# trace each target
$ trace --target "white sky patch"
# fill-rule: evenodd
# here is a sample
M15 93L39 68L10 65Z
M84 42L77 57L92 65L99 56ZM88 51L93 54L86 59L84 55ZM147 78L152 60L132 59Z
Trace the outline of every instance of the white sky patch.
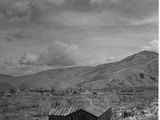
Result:
M78 48L78 46L74 44L68 44L63 42L57 41L56 41L53 43L64 48L69 52L73 50L77 50Z
M140 25L147 24L158 23L158 16L152 15L154 16L150 16L143 19L135 20L127 20L129 21L131 25Z
M142 48L144 50L149 50L158 52L159 48L159 46L158 42L159 44L158 40L152 40L154 41L150 41L148 45L147 45Z
M31 53L25 53L24 56L22 56L19 60L20 63L25 64L32 64L36 62L37 62L37 61L39 57L39 55Z

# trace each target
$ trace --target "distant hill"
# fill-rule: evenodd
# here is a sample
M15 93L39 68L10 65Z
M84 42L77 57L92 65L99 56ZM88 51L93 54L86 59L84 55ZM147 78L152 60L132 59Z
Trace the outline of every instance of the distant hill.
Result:
M158 72L159 74L158 69L158 58L156 58L147 63L144 67L144 70L147 74L148 73L153 76L157 76L158 78Z
M16 85L14 88L14 84L13 86L12 82L15 83L11 80L13 80L13 77L12 76L0 74L0 91L4 91L10 89L16 89Z
M12 90L16 90L17 88L13 85L7 82L0 82L0 91Z
M149 87L154 86L154 85L157 81L155 77L153 77L146 73L142 70L136 69L122 69L122 70L115 72L111 78L110 83L112 86L117 87L143 87L143 86L145 87Z
M0 74L0 83L9 83L13 80L13 76L8 75Z
M43 88L48 89L52 88L57 89L64 89L72 87L76 87L79 86L92 89L101 89L105 88L109 86L118 87L129 87L127 86L134 87L151 87L155 85L158 81L158 53L153 52L149 51L143 51L138 53L137 53L126 58L120 61L112 63L98 65L93 67L88 67L90 66L63 68L57 69L44 71L29 75L22 76L18 77L12 77L10 80L7 76L6 80L8 81L7 78L12 84L14 80L14 83L18 86L16 87L25 88ZM1 83L1 79L0 77L0 81Z
M88 74L88 75L92 80L88 82L88 81L84 83L85 87L90 88L96 89L103 88L107 86L111 86L116 87L114 86L124 87L128 87L128 85L135 87L137 86L141 86L150 85L152 86L158 82L158 53L153 52L149 51L144 51L137 53L128 57L123 59L123 60L113 63L105 64L96 66L92 72L93 73ZM144 78L146 79L141 79L139 74L144 74ZM151 84L150 83L150 82L154 82ZM153 80L151 79L155 79L155 81ZM118 82L122 81L121 82L121 83Z

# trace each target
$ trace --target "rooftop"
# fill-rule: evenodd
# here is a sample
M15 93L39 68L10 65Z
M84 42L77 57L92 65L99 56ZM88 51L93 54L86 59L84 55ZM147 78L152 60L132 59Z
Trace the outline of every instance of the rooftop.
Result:
M49 115L63 116L69 115L71 113L75 112L80 109L80 108L72 106L68 107L64 106L66 107L60 107L52 108L49 113Z
M62 116L66 116L79 110L83 110L94 115L98 117L99 116L103 114L105 112L107 112L103 109L104 110L100 109L102 110L98 109L97 109L90 107L83 108L72 106L59 106L61 107L52 108L49 113L49 115ZM108 110L107 108L106 110Z

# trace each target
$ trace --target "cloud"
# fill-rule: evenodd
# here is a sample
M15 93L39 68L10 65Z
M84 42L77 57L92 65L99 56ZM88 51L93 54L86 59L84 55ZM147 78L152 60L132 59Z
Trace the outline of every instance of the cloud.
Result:
M39 56L35 54L31 53L26 53L21 57L20 58L18 61L18 62L21 66L22 64L25 65L29 65L36 64L36 63L39 58Z
M71 66L76 64L75 53L77 50L78 52L78 47L76 45L72 44L68 44L63 42L55 41L47 48L41 52L40 53L36 53L28 52L24 53L24 55L20 56L15 63L16 64L19 66L23 65L44 66L52 66L56 67L63 66Z
M48 3L52 3L57 5L61 5L64 4L65 0L47 0Z
M65 4L64 5L66 9L78 11L84 12L89 11L94 9L94 7L92 7L91 3L90 5L90 0L65 0Z
M105 2L104 0L90 0L90 4L101 4Z
M62 0L58 0L58 2L57 2L54 0L50 0L46 1L42 0L32 0L28 1L24 0L0 0L0 11L1 19L4 19L14 23L15 22L27 22L31 23L32 22L36 22L40 20L43 16L45 14L47 14L48 10L49 9L53 7L55 11L57 5L61 4Z
M24 1L12 0L14 1L9 0L5 1L6 0L0 0L0 8L1 6L0 11L0 13L7 19L11 21L14 21L22 19L30 19L27 17L30 17L30 11L31 13L29 3L28 1Z
M10 33L7 38L8 41L13 41L8 43L1 40L0 39L0 43L3 47L0 53L5 56L9 55L14 56L18 56L22 55L27 50L27 54L24 58L23 63L42 64L57 66L64 66L73 65L88 64L101 63L111 56L107 53L113 53L113 51L119 51L116 53L120 53L120 51L128 51L128 49L138 49L145 43L144 40L153 39L156 33L155 30L155 24L157 26L158 0L0 0L0 24L8 28L6 31ZM98 39L93 48L94 41L91 37L95 38L98 36L102 36L106 36L102 42ZM3 19L5 22L9 21L16 25L11 30L9 28L11 24L3 24ZM22 32L16 32L14 28L19 28L18 23L22 23L23 27L19 29L23 29ZM107 46L98 46L100 43ZM117 43L119 47L119 49L115 44ZM112 49L112 52L106 52ZM30 23L25 25L24 22ZM129 41L133 41L131 45ZM51 44L48 48L45 47ZM56 42L50 43L53 41L58 41ZM140 40L142 42L136 42ZM120 43L125 45L119 45ZM44 51L44 52L40 53L38 52ZM2 26L0 29L4 28Z
M24 0L0 0L0 13L8 20L13 22L17 21L21 21L37 23L52 21L52 23L54 23L58 21L62 21L61 26L66 19L66 17L70 17L70 19L74 19L72 21L79 22L79 24L81 24L80 20L78 21L74 18L75 14L77 14L77 19L83 17L82 23L87 20L91 22L93 22L89 19L95 20L91 18L96 18L96 20L95 24L99 24L104 22L106 24L110 24L110 22L114 21L120 25L123 20L124 17L124 22L129 23L125 21L127 20L131 20L131 23L134 19L137 20L141 20L145 21L145 18L148 18L148 16L152 16L154 12L154 14L158 15L158 0L131 0L133 1L127 0L44 0L32 0L28 1ZM93 17L95 14L97 17ZM92 17L88 17L86 16L92 16ZM61 16L64 15L64 18ZM111 19L113 20L109 20L107 19ZM87 17L88 18L84 19L86 17ZM67 13L70 12L70 14ZM78 17L79 14L80 17ZM69 15L72 14L74 15ZM56 17L59 16L61 17ZM52 20L47 20L50 19ZM99 21L97 20L100 19ZM117 19L116 21L114 20Z
M91 0L92 2L90 3L95 3L99 4L102 9L109 10L113 10L111 11L116 12L127 17L127 16L130 17L144 17L145 15L152 14L154 12L158 13L158 0L131 0L133 1L127 0L99 0L101 1L97 0Z
M59 15L54 17L53 21L56 20L60 22L58 23L68 26L82 26L80 27L89 26L97 27L106 26L113 26L130 25L134 26L148 24L157 24L158 8L157 3L158 5L158 0L151 0L153 1L147 0L131 0L133 1L125 0L88 0L84 2L80 0L66 0L65 6L71 5L71 7L69 11L65 9L64 10L63 12L59 13Z
M74 54L74 50L75 51L79 48L75 45L69 45L69 44L57 41L52 44L54 45L49 46L47 50L40 54L38 61L38 63L47 65L56 66L71 66L76 64L76 62L73 55Z
M159 48L158 40L154 40L152 42L151 40L148 44L148 45L145 46L141 49L145 50L149 50L158 52Z
M18 64L21 65L27 65L40 66L44 66L61 67L67 66L84 65L94 65L103 63L108 62L114 61L117 58L113 57L108 57L102 53L94 53L94 49L93 51L87 50L89 51L85 51L81 48L80 48L75 44L70 44L58 41L54 41L52 45L50 45L47 49L42 52L38 54L32 53L26 53L19 59L18 60Z
M131 25L139 25L152 24L157 23L158 25L158 16L154 15L153 16L149 16L143 19L135 20L136 19L132 20L133 19L129 20L129 21Z
M88 27L94 27L109 26L121 24L125 24L130 23L119 16L117 15L116 15L109 11L105 11L100 13L77 13L69 11L70 12L65 11L67 12L64 12L60 14L56 17L52 18L55 20L60 21L58 22L66 26L71 26Z

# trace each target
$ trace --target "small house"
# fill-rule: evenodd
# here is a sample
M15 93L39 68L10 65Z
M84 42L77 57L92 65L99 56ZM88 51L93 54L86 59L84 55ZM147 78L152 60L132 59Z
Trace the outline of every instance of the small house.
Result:
M49 113L49 117L48 115L49 119L47 120L111 120L112 116L112 110L111 108L109 109L101 115L99 116L97 116L88 111L84 109L71 107L67 108L68 107L61 107L63 108L58 108L52 109Z

